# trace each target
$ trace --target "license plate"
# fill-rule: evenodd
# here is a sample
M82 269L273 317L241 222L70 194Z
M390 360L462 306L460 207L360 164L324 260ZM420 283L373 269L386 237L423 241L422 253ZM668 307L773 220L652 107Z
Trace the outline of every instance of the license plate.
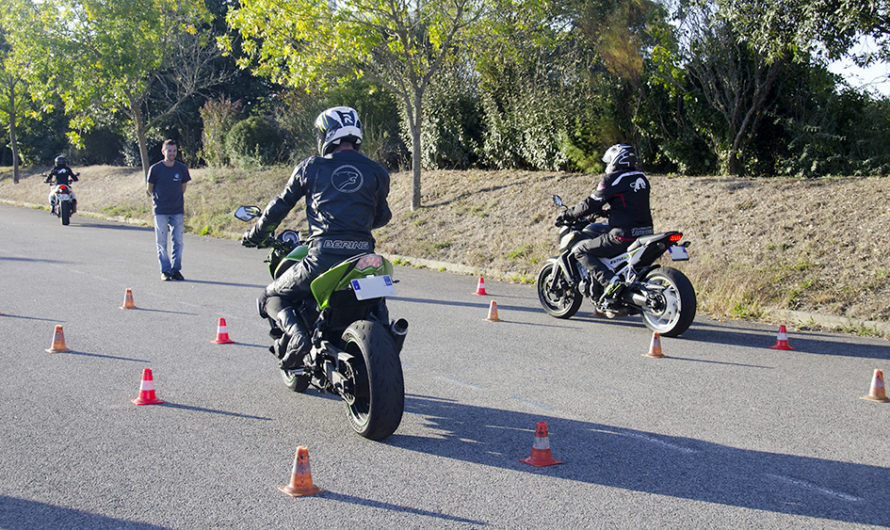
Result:
M395 288L392 280L389 275L384 275L380 276L371 276L352 280L351 283L353 289L358 300L363 300L394 295L396 294Z
M685 261L689 259L688 253L686 247L674 245L669 247L669 251L672 261Z

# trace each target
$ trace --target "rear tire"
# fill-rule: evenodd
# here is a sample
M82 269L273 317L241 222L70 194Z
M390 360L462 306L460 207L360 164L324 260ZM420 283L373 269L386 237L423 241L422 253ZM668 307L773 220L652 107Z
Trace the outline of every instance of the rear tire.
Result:
M552 262L548 262L540 271L537 280L537 290L540 303L548 314L556 318L565 319L571 318L580 308L583 298L578 290L567 285L558 266Z
M59 204L60 210L61 225L68 225L70 221L71 207L70 203L67 201L61 201L60 206Z
M345 351L354 357L349 366L353 369L351 378L353 395L352 403L346 402L348 420L353 430L363 437L374 440L381 440L392 434L400 424L404 408L404 383L402 369L392 336L386 328L378 322L362 320L353 323L342 334Z
M641 306L643 321L648 328L666 337L676 337L686 331L693 321L696 313L697 307L696 295L692 284L684 274L678 270L670 267L659 267L648 273L645 279L646 283L663 286L660 304L656 309Z

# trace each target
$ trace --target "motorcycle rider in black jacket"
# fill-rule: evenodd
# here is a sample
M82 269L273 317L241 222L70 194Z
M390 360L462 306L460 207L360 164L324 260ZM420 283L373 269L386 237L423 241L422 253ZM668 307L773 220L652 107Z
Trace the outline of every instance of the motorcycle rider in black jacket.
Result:
M609 231L595 238L584 241L574 248L573 255L588 271L591 278L583 278L579 287L583 294L589 295L592 278L605 287L601 300L607 307L620 291L623 285L597 257L611 258L623 253L638 237L652 234L653 230L649 199L650 193L650 184L645 174L637 169L637 157L633 147L625 144L615 144L608 149L601 160L607 164L606 173L592 194L572 208L565 211L557 219L557 225L592 215L608 215ZM603 209L608 204L609 209Z
M267 286L260 300L260 313L263 318L271 316L290 339L284 352L280 340L273 349L283 369L295 368L311 346L307 330L296 309L303 301L311 296L310 283L321 274L349 257L374 251L375 242L370 230L386 225L392 217L387 201L390 185L390 174L379 164L358 151L362 141L362 126L356 111L350 107L340 106L324 110L315 121L320 156L311 156L300 162L294 170L283 192L269 202L259 220L242 238L243 246L262 246L300 199L305 197L306 215L310 230L308 255Z
M44 182L54 186L61 185L68 185L72 182L78 181L77 175L67 164L67 160L62 156L57 156L54 160L54 167L46 177ZM51 206L51 209L54 213L54 193L51 191L48 199ZM72 205L72 213L76 212L76 199L71 189Z

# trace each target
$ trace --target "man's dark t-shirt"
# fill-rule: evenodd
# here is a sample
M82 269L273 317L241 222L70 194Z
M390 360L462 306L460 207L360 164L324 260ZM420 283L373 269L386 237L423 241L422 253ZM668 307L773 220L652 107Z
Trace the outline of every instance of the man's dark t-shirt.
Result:
M191 181L187 166L181 162L175 160L172 167L167 167L162 160L150 167L147 179L148 183L154 184L152 196L155 214L169 215L184 214L184 202L182 184Z

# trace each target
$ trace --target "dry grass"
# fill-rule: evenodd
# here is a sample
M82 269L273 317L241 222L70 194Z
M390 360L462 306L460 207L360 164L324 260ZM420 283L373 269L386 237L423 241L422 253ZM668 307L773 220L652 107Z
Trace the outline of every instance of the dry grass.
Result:
M656 230L680 229L690 243L691 262L679 264L696 286L702 311L715 316L758 318L771 309L788 309L875 321L890 322L887 246L890 178L854 178L814 180L668 177L652 175L652 204ZM543 260L557 252L553 220L558 212L550 197L557 192L571 205L592 192L594 176L539 172L487 171L430 171L423 174L423 209L409 210L411 176L409 172L394 173L390 198L395 220L376 233L381 252L468 265L489 276L532 282ZM193 181L187 193L187 228L192 232L232 238L246 228L230 214L239 203L263 205L283 188L291 168L280 168L251 171L207 168L192 171ZM150 205L139 170L102 166L82 168L77 190L80 209L150 223ZM0 171L0 199L44 204L47 189L38 176L29 176L14 186L7 168ZM294 212L284 225L305 229L303 212Z

